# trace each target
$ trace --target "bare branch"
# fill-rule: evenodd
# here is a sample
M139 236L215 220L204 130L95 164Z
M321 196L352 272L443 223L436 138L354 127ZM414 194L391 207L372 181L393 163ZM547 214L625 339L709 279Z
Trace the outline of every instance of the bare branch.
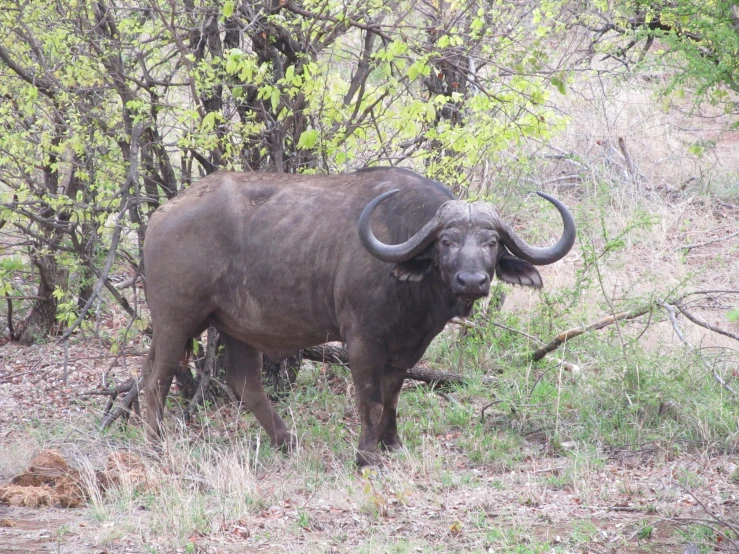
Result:
M684 315L695 324L717 333L739 341L739 334L719 328L700 319L688 311L682 301L678 300L674 304L680 311Z
M706 369L710 369L717 382L728 391L735 395L739 394L736 390L731 387L717 372L714 367L708 367L708 363L706 361L697 350L687 339L684 335L678 323L675 311L675 307L664 301L661 305L666 311L675 332L679 339L691 350L696 352L701 362ZM681 312L685 314L685 312L681 310ZM678 303L675 304L679 307Z
M653 305L651 304L630 311L618 313L599 320L584 327L574 328L570 329L559 334L550 342L534 351L531 356L533 360L539 360L545 357L548 353L552 352L571 339L591 331L598 330L622 320L628 320L637 318L648 313L653 309Z

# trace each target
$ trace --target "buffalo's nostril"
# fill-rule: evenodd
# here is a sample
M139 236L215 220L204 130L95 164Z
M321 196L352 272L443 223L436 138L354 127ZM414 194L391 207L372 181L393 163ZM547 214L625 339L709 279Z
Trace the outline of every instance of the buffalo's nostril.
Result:
M466 285L466 283L461 274L459 274L456 276L456 280L459 285L463 287L467 286Z

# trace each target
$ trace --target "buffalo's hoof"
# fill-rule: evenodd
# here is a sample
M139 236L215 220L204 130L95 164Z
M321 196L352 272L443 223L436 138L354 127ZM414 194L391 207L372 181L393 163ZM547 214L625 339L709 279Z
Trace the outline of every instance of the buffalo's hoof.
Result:
M403 449L403 444L399 437L397 435L387 437L381 441L381 448L386 451L391 452L397 451Z
M356 457L356 464L359 469L370 467L379 467L383 465L383 460L382 456L380 452L358 451Z
M298 441L296 436L292 433L288 433L274 446L281 452L286 455L290 454L296 451L298 446Z

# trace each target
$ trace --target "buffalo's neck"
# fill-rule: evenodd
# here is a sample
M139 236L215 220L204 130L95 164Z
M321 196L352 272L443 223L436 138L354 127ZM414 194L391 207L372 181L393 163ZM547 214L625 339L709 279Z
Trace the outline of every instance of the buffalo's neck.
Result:
M455 317L464 317L468 315L471 307L452 295L448 288L443 285L436 275L432 274L422 281L415 283L399 282L391 277L386 291L388 300L392 300L397 309L393 310L394 317L390 317L385 321L388 343L396 347L390 354L390 362L394 365L408 368L417 363L423 355L431 341L441 332L449 321Z

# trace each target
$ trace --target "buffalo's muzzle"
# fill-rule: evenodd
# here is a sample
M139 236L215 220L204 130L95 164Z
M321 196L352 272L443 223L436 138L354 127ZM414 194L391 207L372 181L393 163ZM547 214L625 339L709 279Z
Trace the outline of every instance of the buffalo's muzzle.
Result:
M457 274L452 285L452 291L455 295L470 296L477 296L482 297L488 295L490 286L490 279L487 273L463 271Z

